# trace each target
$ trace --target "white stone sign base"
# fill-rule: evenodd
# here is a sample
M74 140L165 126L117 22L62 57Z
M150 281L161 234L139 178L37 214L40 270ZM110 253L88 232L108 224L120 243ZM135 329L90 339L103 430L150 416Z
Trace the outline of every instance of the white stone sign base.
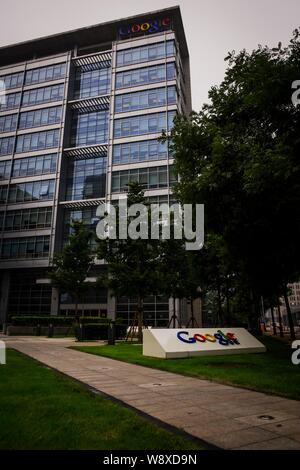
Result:
M146 356L162 358L181 358L193 356L217 355L250 353L258 353L267 351L265 346L260 342L244 328L192 328L170 329L147 329L143 330L143 355Z

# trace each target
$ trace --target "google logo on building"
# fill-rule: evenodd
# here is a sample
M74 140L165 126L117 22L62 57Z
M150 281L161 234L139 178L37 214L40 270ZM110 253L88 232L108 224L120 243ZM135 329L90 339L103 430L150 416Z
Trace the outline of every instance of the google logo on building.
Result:
M177 334L177 338L182 342L190 344L198 342L203 343L210 342L214 343L218 342L220 345L225 346L231 345L240 344L238 340L233 333L227 332L225 335L221 330L217 330L217 332L213 334L205 334L195 333L193 336L189 336L189 333L186 331L179 331Z
M170 28L171 24L171 18L167 17L163 19L158 19L151 21L138 24L138 23L126 26L119 27L119 34L121 38L126 37L140 33L153 33L165 30Z

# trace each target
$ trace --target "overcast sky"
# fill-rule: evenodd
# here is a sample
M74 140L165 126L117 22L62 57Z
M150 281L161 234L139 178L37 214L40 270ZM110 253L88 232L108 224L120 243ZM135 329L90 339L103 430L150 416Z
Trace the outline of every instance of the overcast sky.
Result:
M0 29L0 45L6 45L64 31L133 15L170 6L180 5L190 53L191 67L193 108L198 111L207 98L207 94L210 87L221 82L223 78L226 65L223 60L228 51L245 48L251 50L259 44L274 46L281 40L285 45L291 37L292 31L300 25L300 0L149 0L11 0L1 2Z

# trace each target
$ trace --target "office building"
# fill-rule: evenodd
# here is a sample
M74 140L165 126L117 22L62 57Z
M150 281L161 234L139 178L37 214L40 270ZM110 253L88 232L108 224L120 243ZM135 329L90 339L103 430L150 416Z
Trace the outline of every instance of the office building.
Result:
M88 228L97 225L96 209L100 204L117 200L127 187L129 181L138 180L144 187L146 196L153 202L169 202L172 197L172 185L176 179L167 143L157 141L163 129L169 131L176 112L188 114L191 110L189 56L179 6L63 33L0 48L0 82L5 88L5 96L1 96L0 119L0 225L1 229L0 264L1 293L0 322L5 322L9 315L28 314L36 315L72 313L74 306L68 295L59 293L49 285L47 274L53 255L61 249L70 229L71 219L82 219ZM104 289L91 288L79 306L84 314L124 318L129 321L133 317L134 301L129 299L115 299ZM157 326L165 325L169 317L169 298L152 297L145 300L145 318L148 323ZM96 278L103 265L97 263L89 276L92 282Z

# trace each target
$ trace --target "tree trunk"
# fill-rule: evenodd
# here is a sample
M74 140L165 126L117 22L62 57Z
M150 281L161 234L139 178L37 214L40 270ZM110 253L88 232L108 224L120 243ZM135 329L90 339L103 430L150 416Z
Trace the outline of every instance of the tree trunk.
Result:
M138 299L137 313L138 315L138 342L141 343L143 342L143 336L142 332L143 324L143 298L139 296Z
M79 298L77 294L74 295L75 299L75 315L74 313L75 319L75 324L79 325L80 321L80 315L78 310Z
M290 338L293 342L296 338L293 320L291 311L288 298L287 290L287 286L284 287L284 291L283 293L286 307L289 325L290 331Z
M221 293L221 289L220 278L218 274L217 276L217 286L218 304L218 313L219 325L222 326L223 326L222 321L223 316L222 307ZM218 322L217 323L218 325Z
M274 309L272 305L271 307L271 315L272 319L273 333L276 337L277 336L276 325L274 317Z
M176 315L175 311L176 303L175 295L173 295L173 328L176 328Z
M278 311L279 327L280 333L280 337L282 337L283 339L284 335L283 331L282 320L280 306L280 300L278 299L277 307Z
M258 309L257 308L257 301L255 297L254 290L250 289L251 308L251 312L248 318L249 327L250 331L254 334L259 335L262 333L259 327L259 316L257 313Z
M227 326L230 326L231 322L230 308L229 291L229 286L228 279L226 279L226 316Z

